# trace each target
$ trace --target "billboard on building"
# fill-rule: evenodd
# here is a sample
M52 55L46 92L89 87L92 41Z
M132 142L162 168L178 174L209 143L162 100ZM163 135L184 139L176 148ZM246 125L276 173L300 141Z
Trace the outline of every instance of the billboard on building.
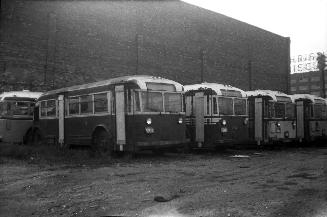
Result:
M318 52L314 53L306 54L303 54L291 57L291 73L300 73L313 71L317 71L319 70L317 64L317 54ZM327 51L323 52L322 53L326 55L327 53Z

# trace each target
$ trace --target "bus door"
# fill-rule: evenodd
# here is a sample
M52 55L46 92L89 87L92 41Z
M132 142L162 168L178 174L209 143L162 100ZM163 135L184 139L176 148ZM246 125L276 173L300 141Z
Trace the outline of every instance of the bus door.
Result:
M115 86L115 100L116 124L116 143L119 147L119 151L123 151L124 149L124 145L126 144L126 140L125 121L125 101L124 86L122 85L118 86Z
M202 92L198 92L196 93L194 98L195 102L195 141L196 141L199 148L201 148L204 141L204 93Z
M254 121L254 127L255 131L254 133L254 137L258 145L260 145L260 144L263 139L263 99L261 98L255 98L255 107L254 112L255 110Z
M296 116L297 114L296 121L296 130L297 140L298 138L301 143L305 136L304 133L304 102L302 101L297 101L296 104Z
M65 139L64 141L65 135L65 129L64 125L65 117L65 110L64 99L64 95L59 95L58 98L58 122L59 120L58 127L59 127L58 131L58 142L61 147L65 146L64 145Z

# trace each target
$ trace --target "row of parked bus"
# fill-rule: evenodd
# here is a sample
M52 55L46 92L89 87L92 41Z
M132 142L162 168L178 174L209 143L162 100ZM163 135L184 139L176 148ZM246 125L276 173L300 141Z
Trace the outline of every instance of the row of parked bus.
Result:
M157 151L167 147L188 146L195 148L214 148L222 145L235 144L255 144L259 145L279 143L298 142L308 142L326 138L327 123L326 100L316 96L304 94L288 95L280 92L267 90L245 91L231 86L214 83L205 83L189 85L183 85L174 81L158 77L137 75L121 77L93 83L80 85L49 91L42 94L28 91L16 92L7 92L0 95L0 139L5 142L19 142L28 144L43 143L63 146L72 145L89 145L96 150L105 153L116 151L136 152L140 150L150 150Z

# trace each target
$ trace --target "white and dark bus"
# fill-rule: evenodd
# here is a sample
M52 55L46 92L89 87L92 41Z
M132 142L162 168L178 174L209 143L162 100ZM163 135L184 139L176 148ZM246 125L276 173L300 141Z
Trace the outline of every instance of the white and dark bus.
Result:
M52 143L62 145L90 145L95 149L103 153L110 153L113 151L119 151L136 152L140 150L151 149L149 150L160 151L164 148L173 147L186 143L185 128L183 105L183 86L177 82L159 77L135 75L122 77L86 84L69 87L50 91L43 94L37 101L37 110L34 125L29 134L29 141L47 143Z
M3 92L0 96L0 141L8 143L24 143L24 136L28 129L32 126L33 118L33 111L36 99L42 94L39 92L31 92L26 90L24 91L17 91Z
M296 102L297 108L297 136L300 141L304 141L308 142L320 140L327 140L327 100L323 98L314 95L306 94L295 94L292 95Z
M245 92L238 88L228 85L213 83L202 83L200 84L185 85L185 99L187 134L190 138L193 148L215 148L222 145L241 144L249 142L249 128L248 123L247 100Z
M250 136L258 145L263 144L283 143L297 141L296 128L296 107L294 99L292 96L278 91L264 90L257 90L253 91L247 91L246 93L248 97L249 105L249 114L250 132Z

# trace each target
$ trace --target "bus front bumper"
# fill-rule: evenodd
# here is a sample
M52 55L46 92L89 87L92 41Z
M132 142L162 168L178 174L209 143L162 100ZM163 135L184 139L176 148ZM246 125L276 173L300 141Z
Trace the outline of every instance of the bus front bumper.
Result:
M146 149L153 148L158 147L156 148L172 147L176 147L184 145L190 141L189 139L184 139L186 140L178 140L160 141L142 141L136 142L136 146L141 149Z

